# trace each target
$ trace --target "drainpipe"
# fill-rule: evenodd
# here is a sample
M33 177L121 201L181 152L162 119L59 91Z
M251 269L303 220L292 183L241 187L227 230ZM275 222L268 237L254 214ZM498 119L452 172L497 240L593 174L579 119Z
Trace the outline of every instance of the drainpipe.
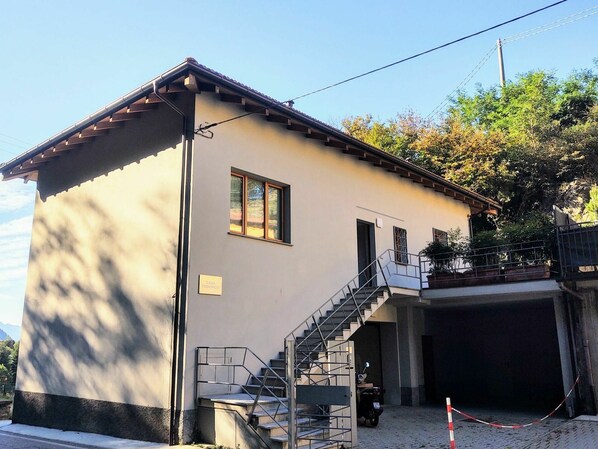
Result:
M589 385L589 391L591 396L590 400L592 401L592 407L595 407L594 404L595 393L594 388L594 381L591 355L589 349L589 343L585 327L582 323L582 334L584 350L584 354L586 359L586 367L588 375ZM565 286L562 282L558 282L559 288L566 293L578 299L583 302L585 298L575 291ZM570 303L568 301L568 309L570 333L571 333L573 342L575 342L575 337L573 329L572 316Z
M179 444L179 430L182 404L185 334L186 329L188 270L190 218L192 161L193 131L193 117L189 117L175 104L159 92L159 82L163 81L161 77L153 81L153 91L156 96L182 117L182 157L178 240L176 282L176 292L174 296L173 319L172 359L170 389L170 420L169 445Z

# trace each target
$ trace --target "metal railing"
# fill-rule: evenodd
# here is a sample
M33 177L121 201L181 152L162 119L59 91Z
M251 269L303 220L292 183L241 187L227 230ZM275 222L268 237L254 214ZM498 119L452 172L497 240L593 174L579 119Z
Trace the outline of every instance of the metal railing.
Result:
M555 271L555 261L552 256L550 249L544 240L472 249L463 251L456 251L436 254L433 260L420 256L420 273L428 273L427 278L422 275L422 288L443 288L469 286L549 278Z
M584 222L582 223L572 223L556 226L556 230L559 253L559 259L562 279L573 279L598 276L598 222Z
M420 289L421 283L419 256L393 250L386 250L326 301L285 337L286 359L288 365L293 366L288 375L289 389L294 390L298 384L315 387L322 386L331 387L350 384L347 376L354 376L344 346L345 342L335 340L356 320L362 324L365 322L364 311L380 296L381 292L391 286ZM342 405L312 404L310 408L292 415L290 419L294 422L292 429L303 428L302 441L308 441L310 447L317 442L336 443L336 447L342 447L351 432L351 406L346 404ZM297 436L292 430L289 437L289 448L295 447ZM289 342L292 342L292 355L288 353ZM290 404L288 409L295 408Z
M310 338L316 336L323 348L331 336L345 325L349 319L353 320L354 316L350 314L330 329L322 330L323 325L332 323L334 318L338 318L335 312L341 311L339 306L344 305L354 306L353 310L358 316L359 320L363 323L361 308L371 300L374 295L378 296L378 291L372 289L373 286L386 287L407 287L420 288L421 281L419 256L414 254L402 253L390 249L385 251L340 289L336 292L286 336L284 340L304 338L295 345L299 350L306 345ZM406 259L407 263L403 263Z
M245 347L196 347L196 384L203 384L220 385L228 387L229 393L233 386L236 390L246 394L253 399L247 418L247 423L252 424L256 408L258 408L282 429L286 433L286 428L280 424L276 417L281 411L287 408L286 401L280 398L267 382L269 378L275 378L282 386L287 387L287 381L277 373L249 348ZM263 378L256 376L248 365L253 366L258 365L265 370ZM259 399L265 395L268 396L270 406L273 402L275 407L264 407ZM248 388L250 384L258 386L258 394L250 393ZM199 388L197 388L196 401L199 400Z
M330 341L326 346L326 351L318 352L315 358L310 358L309 368L293 371L293 381L289 389L289 410L294 410L293 414L289 415L290 427L288 443L289 449L295 449L299 444L303 447L319 447L323 442L329 447L342 448L352 441L352 398L350 393L352 381L355 372L352 365L352 353L348 350L349 344L344 341ZM294 361L298 355L293 339L286 341L286 356L289 366L298 367ZM342 397L337 394L335 398L331 398L330 392L338 391L345 392Z

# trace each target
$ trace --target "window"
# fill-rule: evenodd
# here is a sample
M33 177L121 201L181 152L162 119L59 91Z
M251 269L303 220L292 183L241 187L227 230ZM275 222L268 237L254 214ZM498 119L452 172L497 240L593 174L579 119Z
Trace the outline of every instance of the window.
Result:
M288 205L289 188L280 184L265 180L255 176L232 172L231 177L230 204L230 224L229 229L231 233L239 234L262 239L288 242L289 238L288 225Z
M406 229L400 228L395 226L393 229L394 240L395 256L395 262L399 264L409 264L409 259L407 245L407 233Z
M436 242L442 243L444 245L448 245L448 235L446 231L444 231L437 229L433 228L433 241Z

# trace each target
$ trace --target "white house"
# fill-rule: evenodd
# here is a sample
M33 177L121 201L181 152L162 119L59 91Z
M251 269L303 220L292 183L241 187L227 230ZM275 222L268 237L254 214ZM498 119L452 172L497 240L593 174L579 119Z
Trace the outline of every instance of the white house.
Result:
M356 291L363 306L336 334L324 335L324 340L352 338L357 364L371 358L371 379L385 389L385 402L413 406L451 391L467 400L469 392L512 400L527 392L557 398L569 387L573 377L565 310L560 289L554 279L429 290L417 255L427 243L456 227L468 234L470 215L498 212L499 204L355 139L189 59L0 167L5 180L19 178L38 182L13 422L94 432L153 441L186 442L196 435L234 446L252 433L265 443L273 435L262 422L251 422L246 431L236 415L228 421L216 412L205 412L210 402L227 416L235 413L230 401L213 399L215 393L257 392L264 370L272 374L261 395L286 394L282 368L269 371L259 363L275 364L287 336L304 336L302 324L321 333L316 324L320 316ZM210 347L227 374L240 367L221 352L232 347L249 348L253 358L245 360L244 370L255 375L245 388L239 379L211 384L200 378L216 365L200 365Z

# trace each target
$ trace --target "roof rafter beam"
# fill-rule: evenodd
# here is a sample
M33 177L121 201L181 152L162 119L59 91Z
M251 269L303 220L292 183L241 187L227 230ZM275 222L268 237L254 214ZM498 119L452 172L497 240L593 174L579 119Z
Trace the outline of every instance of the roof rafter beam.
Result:
M214 84L201 81L197 83L199 91L199 93L204 92L215 93L216 91L216 87Z
M266 114L267 112L267 108L257 105L249 103L245 103L244 106L245 111L252 113L259 114Z
M157 105L153 103L133 103L126 109L127 113L145 112L153 110L157 107Z
M239 104L243 104L243 97L239 95L232 94L226 93L221 92L219 95L221 101L226 102Z
M107 129L94 129L94 127L90 128L85 129L78 134L79 139L80 138L93 137L108 134L109 130Z
M187 89L188 90L195 93L199 93L200 91L197 81L196 77L192 74L190 74L184 79L183 84Z
M113 114L110 117L110 122L120 122L134 120L138 118L140 113L136 112L126 112L122 113L118 112Z
M292 121L290 125L287 125L287 129L294 131L302 132L303 133L307 133L309 129L309 127L293 122Z
M313 130L312 128L308 128L308 130L305 134L305 137L312 139L314 139L326 141L328 137L327 135Z
M280 123L289 126L291 123L290 119L281 115L275 114L273 114L270 110L266 110L266 120L270 122Z
M344 143L340 141L335 140L328 137L324 145L331 147L343 149L347 147L348 146Z
M95 124L93 127L94 130L102 130L106 129L107 130L117 128L123 126L123 123L115 122L111 122L109 118L108 120L104 121L101 121Z

